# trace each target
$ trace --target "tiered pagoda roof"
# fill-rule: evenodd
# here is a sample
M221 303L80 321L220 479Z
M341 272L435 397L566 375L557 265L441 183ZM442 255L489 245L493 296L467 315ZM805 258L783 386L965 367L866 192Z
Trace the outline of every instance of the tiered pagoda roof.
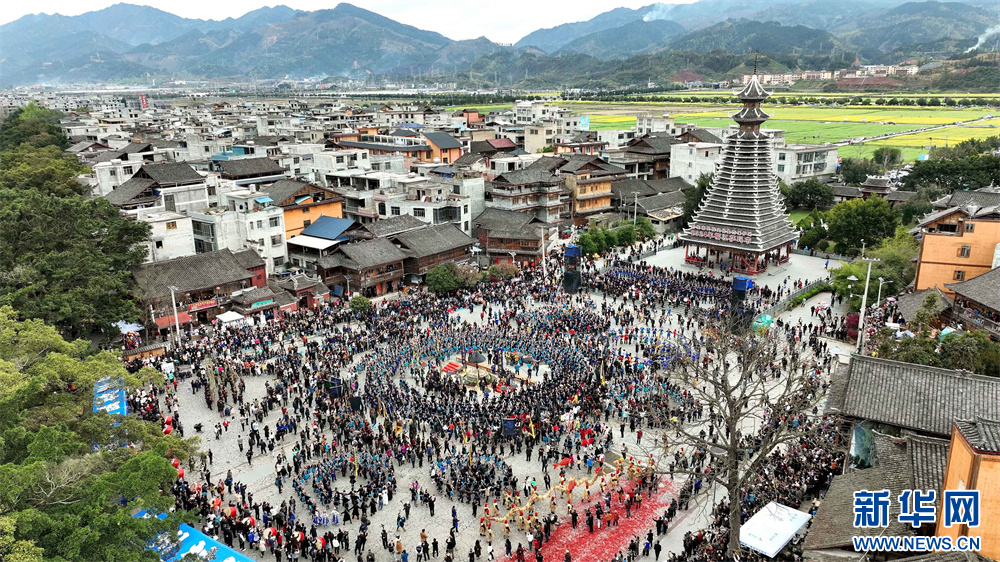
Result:
M790 243L798 237L788 217L779 191L777 178L772 171L772 137L760 131L760 126L770 116L761 109L761 104L770 94L766 92L754 73L746 86L736 96L743 101L744 107L732 117L740 125L739 130L727 137L710 186L690 225L681 235L681 239L692 244L755 254L764 253Z

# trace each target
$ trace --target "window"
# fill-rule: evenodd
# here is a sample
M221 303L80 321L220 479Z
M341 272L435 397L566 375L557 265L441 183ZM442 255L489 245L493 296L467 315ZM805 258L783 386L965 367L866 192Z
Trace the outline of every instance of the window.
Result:
M155 248L158 249L162 249L163 247L163 241L158 240L156 241L155 242Z
M963 270L955 270L953 279L957 281L964 281L965 279L965 271Z
M378 205L378 211L379 215L385 215L386 213L386 206L384 202L379 202Z
M274 258L273 259L273 263L275 268L279 268L280 267L284 264L285 260L284 256L278 256Z
M469 207L470 206L466 205L464 206L463 207L463 213L466 214L469 212Z
M131 166L124 166L122 170L124 175L131 175L133 172L133 167Z
M466 220L463 224L463 230L468 231L469 229L469 222L467 221Z
M962 245L959 252L959 257L964 258L966 258L970 257L971 250L971 246L969 245Z
M310 213L310 209L309 207L305 207L303 208L302 209L302 214L308 214Z
M784 153L779 153L778 157L779 161L783 161L786 160L786 154Z
M310 220L304 220L303 223L303 228L310 226L312 221Z
M778 172L784 172L785 170L785 166L779 164L777 167Z
M393 216L399 216L400 214L400 207L396 206L394 206L390 208L392 217Z
M172 194L164 194L164 205L166 210L172 212L176 212L175 196Z
M424 208L414 208L413 211L413 216L416 217L424 217L426 216Z
M173 230L177 229L177 222L175 221L170 221L166 223L166 229L169 230Z
M278 227L279 227L280 223L280 219L277 217L273 217L269 219L269 227L273 228Z
M271 245L273 246L277 246L282 244L282 235L278 234L280 235L277 235L271 236Z
M965 232L970 233L974 232L975 223L967 222L965 225Z
M706 150L704 156L707 158L709 155L709 151Z
M210 150L208 146L204 146L204 152L206 153L210 152Z
M263 227L263 220L261 219L262 220L257 220L256 226L258 229L262 229Z

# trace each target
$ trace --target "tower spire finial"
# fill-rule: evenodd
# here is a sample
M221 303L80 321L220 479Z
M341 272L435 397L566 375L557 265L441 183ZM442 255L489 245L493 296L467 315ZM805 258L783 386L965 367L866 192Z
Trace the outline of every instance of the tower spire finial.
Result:
M753 74L755 75L757 74L758 60L759 53L755 53L754 66Z

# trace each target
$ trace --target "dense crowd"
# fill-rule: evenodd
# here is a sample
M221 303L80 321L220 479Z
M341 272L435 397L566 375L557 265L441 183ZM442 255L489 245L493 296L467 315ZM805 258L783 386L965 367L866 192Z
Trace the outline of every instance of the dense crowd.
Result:
M353 552L359 561L387 560L369 537L374 532L399 562L438 556L439 540L422 531L417 545L405 545L401 538L416 508L434 517L437 502L448 502L452 524L444 541L446 562L454 560L461 520L476 521L486 547L475 541L468 558L493 557L493 533L503 533L505 554L519 560L542 547L561 524L613 525L642 506L642 492L655 493L657 480L644 477L634 487L623 480L594 486L596 501L581 513L554 496L516 522L496 518L566 479L612 471L604 456L612 452L628 455L624 432L664 450L675 424L720 431L714 412L674 375L689 365L709 363L704 332L728 312L732 279L714 275L684 273L645 265L637 254L585 275L586 290L574 296L561 292L557 277L543 278L537 269L526 269L518 282L486 284L445 296L416 293L378 303L369 313L358 314L342 307L302 310L258 324L200 327L183 332L180 345L161 356L128 364L129 369L173 363L176 371L164 386L135 399L146 415L166 421L183 434L189 413L180 411L179 391L199 394L218 420L204 437L203 456L185 460L186 474L173 485L177 508L200 512L204 530L228 545L283 559L337 560ZM749 514L767 498L788 503L812 495L828 481L831 449L823 420L803 416L793 421L802 435L796 446L775 454L748 489L742 510ZM679 495L656 521L657 536L713 475L711 454L691 448L665 455L661 472L684 479ZM816 393L831 356L806 327L788 325L773 332L783 351L772 372L814 371ZM213 473L212 447L238 447L249 468L271 465L275 502L258 499L233 472ZM694 537L682 557L698 560L718 558L727 510L719 505L713 527ZM769 306L805 282L786 279L777 287L757 287L747 297L754 307ZM659 542L635 536L622 559L659 551ZM538 466L539 479L517 473L508 459L521 454ZM475 380L443 371L449 362L475 363ZM427 477L400 483L396 477L401 466L422 467ZM374 529L373 519L385 510L397 511L389 528ZM247 397L247 380L264 378L264 396ZM747 435L747 455L754 456L753 438Z

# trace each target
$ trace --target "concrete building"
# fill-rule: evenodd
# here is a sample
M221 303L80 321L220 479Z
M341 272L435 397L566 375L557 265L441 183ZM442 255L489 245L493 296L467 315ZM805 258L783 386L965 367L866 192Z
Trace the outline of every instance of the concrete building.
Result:
M774 147L774 172L780 180L789 185L809 179L824 179L832 177L837 171L838 154L836 145L794 144Z
M715 172L716 163L720 160L722 151L724 145L715 143L691 142L680 144L675 144L670 147L670 177L681 177L690 184L694 185L702 174L711 174Z
M249 190L238 190L220 196L222 204L218 208L188 213L192 220L195 249L199 254L226 249L235 251L251 248L264 261L268 276L280 269L288 261L285 243L284 209L272 204L271 198L264 194Z
M937 287L950 296L955 292L947 286L953 283L970 280L1000 266L1000 210L996 207L983 208L971 207L954 207L932 213L922 218L914 232L921 238L914 288L920 290Z
M192 220L188 215L169 211L149 212L141 211L136 214L137 219L147 223L151 226L149 242L145 243L148 249L146 263L168 260L192 255L196 253L194 242Z

